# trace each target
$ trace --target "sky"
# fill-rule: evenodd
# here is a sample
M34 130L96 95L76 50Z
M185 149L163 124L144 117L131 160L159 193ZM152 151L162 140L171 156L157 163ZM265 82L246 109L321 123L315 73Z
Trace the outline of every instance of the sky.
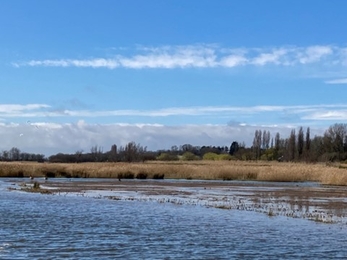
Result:
M285 138L292 129L311 127L311 135L322 135L330 125L347 122L347 35L345 30L347 1L299 0L284 1L272 0L213 1L153 0L98 0L51 0L11 0L0 3L0 151L16 147L23 151L49 155L59 153L90 152L91 147L98 146L107 152L114 143L121 147L132 141L147 146L148 150L169 149L175 145L191 144L196 145L229 146L233 140L251 146L256 129L270 131L273 138L278 131Z

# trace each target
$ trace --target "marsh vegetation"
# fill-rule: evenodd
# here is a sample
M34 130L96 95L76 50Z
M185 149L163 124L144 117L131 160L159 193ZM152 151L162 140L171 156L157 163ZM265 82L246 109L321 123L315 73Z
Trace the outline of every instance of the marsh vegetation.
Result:
M47 163L21 162L0 162L0 177L25 177L44 178L45 176L49 178L57 177L74 178L90 178L147 179L189 179L212 180L248 180L261 181L294 182L312 181L328 185L347 185L347 165L338 163L319 163L315 164L299 163L275 162L268 162L260 161L256 162L234 161L176 161L164 162L152 161L141 163Z

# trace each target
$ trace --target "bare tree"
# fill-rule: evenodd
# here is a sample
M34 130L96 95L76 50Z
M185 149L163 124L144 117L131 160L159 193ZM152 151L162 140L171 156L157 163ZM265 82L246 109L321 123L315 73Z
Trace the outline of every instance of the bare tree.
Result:
M253 143L253 150L255 159L258 160L260 157L261 153L262 137L262 132L261 130L257 130L256 129L254 138Z
M99 146L96 145L91 148L91 155L94 161L96 162L100 162L102 159L103 152L103 148Z
M290 161L294 161L295 157L296 145L296 136L295 129L292 129L290 135L289 139L288 140L288 160Z
M139 144L134 143L136 142L130 142L125 146L124 151L124 160L127 162L141 161L143 156L146 151L147 147L143 147Z
M330 126L328 130L325 132L324 137L325 148L326 152L331 153L336 153L338 161L339 160L341 160L341 156L344 152L345 143L346 139L347 131L347 124L335 124L331 126Z

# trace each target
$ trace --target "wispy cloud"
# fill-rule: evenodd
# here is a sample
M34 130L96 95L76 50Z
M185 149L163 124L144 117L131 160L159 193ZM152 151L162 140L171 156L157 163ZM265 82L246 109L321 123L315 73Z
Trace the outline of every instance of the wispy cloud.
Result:
M3 114L11 114L24 113L28 111L39 110L45 109L50 107L49 105L45 104L27 104L23 105L19 104L0 104L0 115Z
M334 50L337 52L339 51L339 48L333 48L330 46L311 46L309 47L308 47L304 50L298 53L298 58L300 63L304 64L316 62L320 61L323 57L333 54Z
M325 81L326 84L347 84L347 78L340 78L342 79L337 79Z
M330 120L341 121L346 121L347 119L347 111L346 109L344 110L337 111L332 110L328 111L322 110L323 111L314 112L303 117L304 120L327 120L332 121Z
M46 104L38 104L18 105L14 104L0 105L0 118L14 119L19 118L75 118L79 119L86 118L97 118L103 121L103 118L113 118L122 121L128 117L141 118L146 121L149 118L159 121L163 118L174 117L177 124L180 124L181 117L211 117L222 120L229 118L238 118L244 120L253 117L253 120L263 120L268 122L268 117L272 117L277 120L287 118L287 120L297 120L297 123L304 122L304 120L319 120L323 121L330 120L347 120L347 104L332 104L310 105L282 106L269 106L265 105L261 106L212 106L190 107L175 107L152 110L80 110L56 109Z
M284 62L285 55L289 52L289 49L281 48L283 49L276 49L272 50L269 52L260 52L258 56L254 57L251 61L252 64L262 66L268 64L287 65L289 65L288 64Z
M346 49L341 47L326 45L319 45L303 47L291 46L283 46L272 48L242 48L222 48L216 45L189 45L187 46L164 46L153 48L147 48L143 47L134 49L132 54L122 55L119 52L110 58L67 59L47 60L34 60L11 63L16 67L28 66L59 67L103 68L114 69L118 68L141 69L151 69L160 68L164 69L187 68L204 68L227 67L227 68L241 66L260 66L273 65L284 66L303 65L326 62L324 63L346 65Z

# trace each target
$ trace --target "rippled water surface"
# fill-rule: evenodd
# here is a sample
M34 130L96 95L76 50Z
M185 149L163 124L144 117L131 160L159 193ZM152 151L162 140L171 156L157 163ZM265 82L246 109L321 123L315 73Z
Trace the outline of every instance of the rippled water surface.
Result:
M201 206L177 205L153 202L127 201L120 201L87 197L56 195L46 195L7 190L5 183L0 180L0 259L162 259L347 259L347 225L326 224L300 219L281 217L272 217L254 212L208 208Z

